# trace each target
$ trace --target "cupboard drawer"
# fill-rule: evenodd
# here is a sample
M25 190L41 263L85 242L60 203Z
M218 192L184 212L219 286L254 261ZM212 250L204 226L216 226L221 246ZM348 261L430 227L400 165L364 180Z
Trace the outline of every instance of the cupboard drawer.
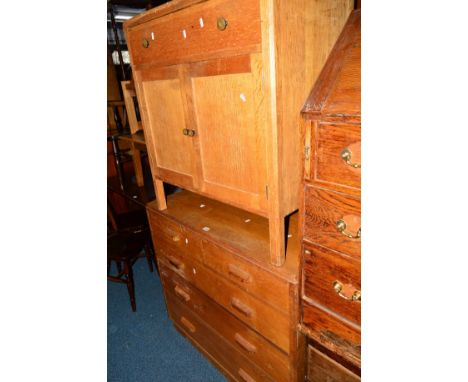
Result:
M178 328L191 339L221 366L224 370L228 372L235 381L250 382L273 381L268 375L253 364L244 356L226 342L219 336L201 319L196 314L185 307L168 295L167 294L166 301L170 317Z
M201 243L198 236L185 229L179 224L158 214L148 211L148 216L152 234L153 241L156 252L163 251L170 251L178 254L181 256L201 257Z
M317 306L303 300L302 303L302 322L309 337L312 338L353 364L360 367L360 347L361 338L360 329L358 326L346 323L326 312Z
M361 144L360 129L360 125L332 124L321 124L317 127L315 137L316 143L315 173L315 181L327 183L326 187L332 187L339 185L356 189L360 189L361 181L361 170L360 166L361 158L360 148Z
M189 286L186 282L175 275L164 267L161 267L162 278L164 283L166 295L170 295L172 299L175 299L188 308L196 312L199 317L213 330L222 337L232 346L271 376L274 380L281 381L287 380L289 375L288 356L281 351L253 330L225 310L198 290ZM183 290L188 296L188 298L180 295L180 290ZM174 288L180 288L178 291Z
M213 0L194 5L171 14L126 29L126 34L131 56L132 65L150 64L159 65L170 65L185 62L192 62L229 55L259 52L261 48L260 1L238 0L234 2L230 0Z
M289 310L289 284L260 269L260 268L241 259L229 251L219 246L202 239L203 256L205 264L224 278L228 279L236 285L254 295L260 299L278 308L287 314Z
M288 316L264 303L264 302L252 296L238 287L216 275L215 273L204 267L199 267L197 273L196 286L204 292L211 298L226 309L231 313L264 336L285 352L289 354L289 321Z
M345 256L314 246L304 245L303 287L304 295L349 320L354 322L359 325L361 321L360 280L360 261L350 257Z
M176 273L188 281L193 282L194 278L196 275L196 270L200 264L198 262L193 260L186 256L181 256L177 253L171 251L163 250L158 249L157 256L159 262L172 271Z
M304 239L310 242L318 244L343 253L351 255L356 257L360 257L361 245L360 233L361 225L360 217L361 213L361 206L360 199L335 192L327 191L310 186L305 186L305 206Z
M362 379L338 363L316 349L309 345L308 348L308 382L358 382Z

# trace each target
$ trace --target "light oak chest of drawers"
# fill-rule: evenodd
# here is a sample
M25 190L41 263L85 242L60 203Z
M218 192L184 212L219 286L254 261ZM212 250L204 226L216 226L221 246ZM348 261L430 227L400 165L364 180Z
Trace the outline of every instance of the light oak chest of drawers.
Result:
M303 207L301 218L303 239L302 248L301 329L310 339L308 349L308 376L310 381L358 381L360 372L361 278L361 203L360 199L361 179L361 160L360 155L361 131L360 82L360 9L353 12L331 53L303 109L304 174Z
M278 268L269 263L268 223L267 219L187 191L182 191L169 196L166 210L160 211L155 203L148 204L147 210L168 310L169 314L177 329L208 357L231 381L302 381L304 377L304 336L296 330L299 319L299 297L297 272L300 248L297 214L291 218L288 227L288 254L285 266Z
M300 168L299 110L322 67L353 6L353 0L174 0L127 21L124 25L147 144L149 157L160 210L166 209L163 181L210 197L268 218L271 263L280 266L285 262L285 217L299 208Z

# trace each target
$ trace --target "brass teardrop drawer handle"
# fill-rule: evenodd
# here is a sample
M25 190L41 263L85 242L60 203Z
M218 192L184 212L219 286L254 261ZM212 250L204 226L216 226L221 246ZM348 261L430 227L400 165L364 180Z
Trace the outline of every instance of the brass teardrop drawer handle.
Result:
M352 160L352 153L350 149L349 148L345 148L341 153L341 159L348 165L354 168L361 168L361 164L359 163L353 163Z
M342 298L348 301L361 301L361 291L356 289L352 294L351 296L348 296L343 293L343 284L336 280L333 283L333 288L338 295Z
M185 135L191 137L195 136L196 133L195 130L189 129L185 129L187 128L183 129L183 135Z
M149 39L148 41L145 37L142 41L142 45L144 48L148 48L150 44L149 41Z
M220 16L222 17L218 17L217 22L217 27L220 31L224 31L227 28L228 24L227 20L224 17Z
M336 228L338 231L339 232L345 236L352 239L360 239L361 237L361 228L359 228L356 234L352 234L346 231L347 226L345 221L342 219L341 219L336 222Z

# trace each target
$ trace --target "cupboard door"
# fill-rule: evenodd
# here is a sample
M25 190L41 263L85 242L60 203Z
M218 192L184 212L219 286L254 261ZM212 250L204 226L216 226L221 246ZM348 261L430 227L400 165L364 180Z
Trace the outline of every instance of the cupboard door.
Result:
M139 99L142 105L142 115L145 125L145 133L155 176L158 178L181 187L193 189L195 181L195 164L196 158L194 154L193 140L187 135L186 111L187 103L183 81L180 74L181 69L177 66L162 68L153 68L135 72L135 76Z
M200 184L203 192L218 199L261 214L266 214L266 167L265 128L263 122L263 91L261 85L261 65L254 55L249 55L196 64L192 67L189 74L193 101L194 118L197 128L197 143L201 161Z

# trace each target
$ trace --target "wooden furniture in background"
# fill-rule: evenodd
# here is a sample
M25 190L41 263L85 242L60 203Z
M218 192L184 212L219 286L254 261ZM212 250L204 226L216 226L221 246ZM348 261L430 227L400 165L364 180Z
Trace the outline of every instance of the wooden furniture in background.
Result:
M157 202L148 203L147 210L169 314L177 329L214 363L230 381L256 381L299 382L304 380L304 337L296 331L299 316L298 278L297 274L300 246L297 213L289 219L288 230L289 235L287 260L283 267L273 266L269 260L268 219L187 191L173 193L167 199L167 209L160 211Z
M144 179L142 158L142 154L147 152L147 148L145 139L143 131L139 129L139 131L130 135L123 135L119 136L119 141L128 143L131 153L135 172L136 182L139 187L144 187Z
M352 0L237 0L175 0L135 17L124 24L149 155L159 208L164 211L166 204L162 181L210 197L268 218L271 263L279 267L285 263L286 246L285 217L299 208L300 164L297 158L301 148L298 126L300 120L298 112L323 65L353 6Z
M353 12L331 53L302 111L303 119L302 137L304 144L304 182L302 220L302 317L301 330L309 337L308 352L308 379L313 382L332 381L359 381L360 367L361 284L360 271L361 230L360 217L361 160L360 155L361 94L360 77L361 54L360 9Z

